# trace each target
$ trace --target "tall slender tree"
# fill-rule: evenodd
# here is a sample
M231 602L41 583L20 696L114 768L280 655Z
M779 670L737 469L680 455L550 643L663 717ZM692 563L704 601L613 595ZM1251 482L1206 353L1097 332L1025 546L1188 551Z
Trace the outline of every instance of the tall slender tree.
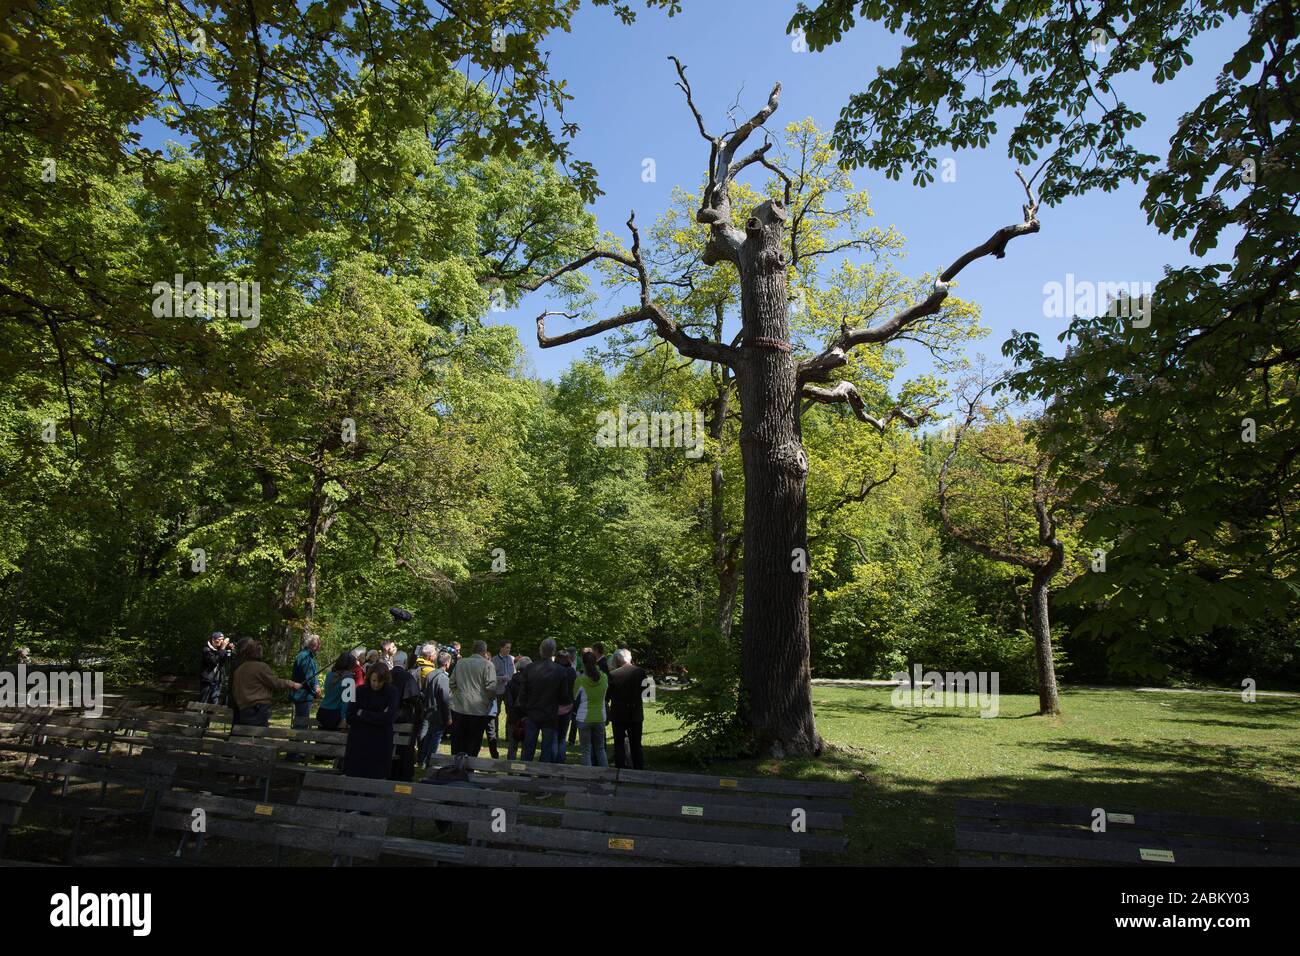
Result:
M984 396L997 384L993 380L969 387L962 401L964 413L952 432L952 444L938 471L938 505L943 532L983 557L1027 571L1031 577L1032 627L1040 714L1060 714L1049 607L1050 593L1055 579L1067 567L1070 518L1067 496L1053 471L1053 457L1048 447L1032 434L1036 421L1017 421L1001 409L987 407Z

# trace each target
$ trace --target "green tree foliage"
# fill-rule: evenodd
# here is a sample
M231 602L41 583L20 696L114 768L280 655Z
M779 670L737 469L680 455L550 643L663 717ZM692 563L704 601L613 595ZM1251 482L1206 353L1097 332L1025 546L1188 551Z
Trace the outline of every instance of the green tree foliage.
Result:
M1108 642L1115 672L1154 676L1166 673L1172 651L1220 633L1246 619L1250 632L1295 635L1300 593L1294 529L1300 478L1295 459L1300 437L1295 401L1300 367L1300 311L1291 282L1300 259L1296 122L1297 24L1293 3L1133 3L1008 5L824 1L798 10L790 28L804 30L814 50L835 42L861 17L903 32L908 40L897 63L885 69L842 110L833 140L849 161L928 181L938 147L985 146L997 131L996 110L1010 110L1009 153L1024 165L1038 163L1041 197L1049 203L1126 180L1146 183L1143 208L1156 228L1187 243L1207 264L1169 270L1154 292L1149 325L1131 322L1122 307L1075 319L1061 337L1068 345L1064 357L1047 356L1034 333L1016 333L1003 350L1018 363L1010 385L1021 396L1051 403L1051 437L1061 473L1090 476L1075 486L1076 505L1091 516L1085 534L1113 544L1106 575L1081 577L1065 594L1090 612L1080 631ZM1211 91L1179 120L1164 158L1140 153L1129 140L1146 118L1125 105L1120 95L1124 82L1177 82L1197 35L1223 28L1230 18L1248 18L1247 37L1222 66ZM1261 658L1278 659L1261 640Z
M439 634L460 639L513 640L515 652L535 657L541 640L553 637L561 648L582 648L600 640L610 652L617 646L630 647L638 661L659 669L673 663L687 636L701 625L695 566L701 546L690 538L687 518L671 503L680 491L656 480L664 457L682 458L683 450L601 446L595 441L600 428L598 414L641 402L618 378L609 378L597 365L576 363L555 387L539 383L517 451L518 478L503 499L501 516L471 568L473 575L438 614Z
M59 656L122 648L111 660L126 669L188 661L196 638L216 625L237 633L271 633L281 654L304 627L354 632L388 601L435 602L451 580L464 576L515 467L509 451L522 432L515 334L483 326L481 316L516 299L519 277L590 241L582 200L592 183L581 167L560 171L571 129L551 131L541 120L544 101L558 106L565 94L525 35L565 27L576 3L507 3L468 21L417 5L322 3L287 8L258 4L15 5L0 38L0 157L14 173L1 183L0 224L9 254L0 263L0 408L4 408L0 514L0 650L27 642ZM203 298L166 291L177 274L184 282L256 284L260 309L251 319ZM496 95L457 69L467 64L512 82ZM143 129L175 137L163 150L139 147Z

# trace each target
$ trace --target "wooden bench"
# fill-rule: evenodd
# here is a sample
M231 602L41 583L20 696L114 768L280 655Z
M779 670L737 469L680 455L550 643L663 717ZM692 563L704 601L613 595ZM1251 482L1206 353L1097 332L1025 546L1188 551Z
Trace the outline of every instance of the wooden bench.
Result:
M204 732L214 732L228 734L234 718L234 711L227 705L193 701L189 701L185 707L188 712L200 715L203 719Z
M416 823L427 822L437 824L440 835L455 826L463 832L469 824L480 822L513 828L517 820L520 799L514 794L487 791L472 787L410 783L330 775L307 777L297 799L300 805L364 813L409 822L410 837L400 837L389 833L384 840L384 853L436 863L464 863L465 846L415 838Z
M20 722L32 719L56 716L79 716L85 712L79 709L62 707L58 708L47 706L13 706L11 707L0 707L0 721L9 722Z
M707 794L691 797L689 802L680 804L656 799L572 793L566 795L562 825L567 828L757 846L783 847L805 853L843 854L847 849L847 840L842 834L844 821L841 813L815 810L793 814L782 808L731 804L726 798Z
M566 793L593 793L613 795L615 787L614 771L608 769L553 763L467 758L463 765L472 771L472 778L475 785L486 789L560 800ZM434 754L432 760L433 768L453 766L457 758L444 754Z
M470 823L468 835L470 839L487 845L504 845L510 848L534 848L582 855L595 865L619 861L647 861L719 865L796 866L800 863L798 850L780 847L754 846L635 834L621 830L612 833L570 829L563 826L516 825L501 832L484 823Z
M660 799L670 802L680 802L684 793L698 792L723 797L728 801L753 806L766 806L785 809L788 813L797 809L845 813L852 811L853 784L832 781L796 780L774 777L739 777L727 775L684 773L623 769L617 771L617 796L647 799Z
M333 731L310 727L290 728L271 726L265 727L241 725L234 725L230 731L231 738L253 738L263 742L285 755L298 754L335 761L342 759L346 748L347 731Z
M283 849L292 849L331 856L332 866L351 859L377 860L383 848L387 818L303 806L238 799L216 795L173 792L163 795L154 821L157 827L182 833L176 856L183 856L186 846L192 842L196 853L201 852L208 837L273 847L276 866L280 863Z
M333 731L307 725L291 728L271 726L263 727L236 725L231 728L230 740L254 740L276 750L276 768L282 773L296 774L299 787L305 778L312 775L339 773L346 751L347 731ZM412 726L408 724L395 725L393 756L397 749L411 739ZM312 765L312 759L329 761L329 766Z
M210 737L191 737L161 734L153 734L140 741L144 754L172 761L177 769L176 784L194 789L212 789L232 793L239 792L242 778L251 778L261 791L264 800L269 799L272 781L279 767L274 747L266 746L255 740L228 740Z
M43 748L31 771L43 780L43 786L29 803L32 809L47 810L61 818L72 818L73 824L67 850L67 862L72 863L76 857L78 844L85 822L99 825L112 820L144 818L151 814L159 794L168 789L176 766L168 761L121 754L102 753L88 750L49 747ZM111 788L115 791L140 791L138 806L110 803L107 798ZM92 800L86 800L81 792L73 793L71 788L84 784L98 785L98 796ZM55 781L60 781L55 787L49 786Z
M118 723L112 719L92 718L68 715L56 717L34 718L24 722L0 723L0 751L22 757L22 771L26 772L35 754L45 747L57 745L108 753L122 740L117 734Z
M6 841L9 831L19 822L23 808L30 801L35 789L30 785L0 780L0 857L3 856Z
M124 730L134 733L164 732L198 736L202 734L208 722L207 716L200 712L185 710L172 710L122 706L115 709L113 713L121 721Z
M523 816L546 818L558 824L563 810L550 810L525 804L516 793L482 788L477 785L403 783L336 776L308 777L299 796L299 803L338 809L348 809L409 821L412 836L403 838L390 833L384 840L384 853L429 863L475 866L590 866L669 865L643 855L630 859L605 857L588 851L583 845L564 848L519 846L511 836ZM416 838L415 823L430 820L438 825L439 839ZM471 838L473 828L484 826L497 843L506 843L506 847L486 845L485 841ZM469 844L451 842L440 838L454 828L457 837L470 840Z
M791 780L781 778L752 778L593 767L556 763L492 760L482 758L467 758L466 766L475 772L475 782L483 786L545 794L584 793L662 801L669 804L699 804L702 794L713 794L731 804L783 810L788 822L794 810L846 813L852 810L852 784L836 782ZM454 757L438 754L432 759L436 766L448 766L454 762Z
M845 783L626 770L561 764L467 758L473 784L495 791L513 791L523 795L563 801L555 821L563 831L586 834L581 840L568 845L544 827L541 835L524 827L520 833L531 849L592 852L602 860L608 857L648 859L677 863L752 863L756 865L793 865L802 861L802 853L845 853L844 813L851 805L852 786ZM681 842L705 846L703 851L681 849ZM451 765L454 758L437 755L435 764ZM520 812L542 812L542 808L523 805ZM714 846L731 846L730 856Z
M122 707L115 713L121 723L121 734L125 740L128 752L149 747L148 738L156 736L201 738L206 731L203 715L184 711L166 711L141 708Z
M962 866L1051 865L1239 866L1300 866L1300 824L1105 807L1040 805L961 798L956 801L956 846ZM1093 830L1095 820L1105 817L1105 831Z

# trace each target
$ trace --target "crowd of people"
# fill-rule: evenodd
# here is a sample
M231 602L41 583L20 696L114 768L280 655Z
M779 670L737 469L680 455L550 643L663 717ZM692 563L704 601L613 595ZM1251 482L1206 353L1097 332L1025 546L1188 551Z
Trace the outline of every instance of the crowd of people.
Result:
M235 724L268 726L275 693L288 691L297 723L310 718L313 703L320 728L348 731L342 770L346 775L410 781L417 767L428 770L444 741L452 755L480 756L485 741L491 757L499 760L503 748L508 759L565 763L570 748L578 748L583 766L609 766L606 728L612 726L615 767L643 769L642 731L646 690L654 682L623 647L607 657L603 644L560 650L552 638L541 641L537 658L513 654L511 641L502 642L494 655L480 639L465 656L458 641L444 646L424 642L409 655L390 640L371 650L361 646L339 655L322 678L319 661L320 639L310 634L303 639L289 679L279 677L263 659L260 643L247 637L233 643L218 631L209 638L202 651L200 701L232 707ZM411 739L394 750L395 726L412 725Z

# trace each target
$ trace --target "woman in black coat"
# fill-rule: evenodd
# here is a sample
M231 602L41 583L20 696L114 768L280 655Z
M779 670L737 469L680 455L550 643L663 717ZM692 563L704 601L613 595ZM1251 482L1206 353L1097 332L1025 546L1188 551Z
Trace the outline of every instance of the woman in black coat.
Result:
M394 724L399 708L398 692L391 682L391 673L387 664L381 661L370 665L365 683L357 689L355 702L348 708L347 721L349 726L342 770L345 775L376 779L386 779L390 772L393 753Z

